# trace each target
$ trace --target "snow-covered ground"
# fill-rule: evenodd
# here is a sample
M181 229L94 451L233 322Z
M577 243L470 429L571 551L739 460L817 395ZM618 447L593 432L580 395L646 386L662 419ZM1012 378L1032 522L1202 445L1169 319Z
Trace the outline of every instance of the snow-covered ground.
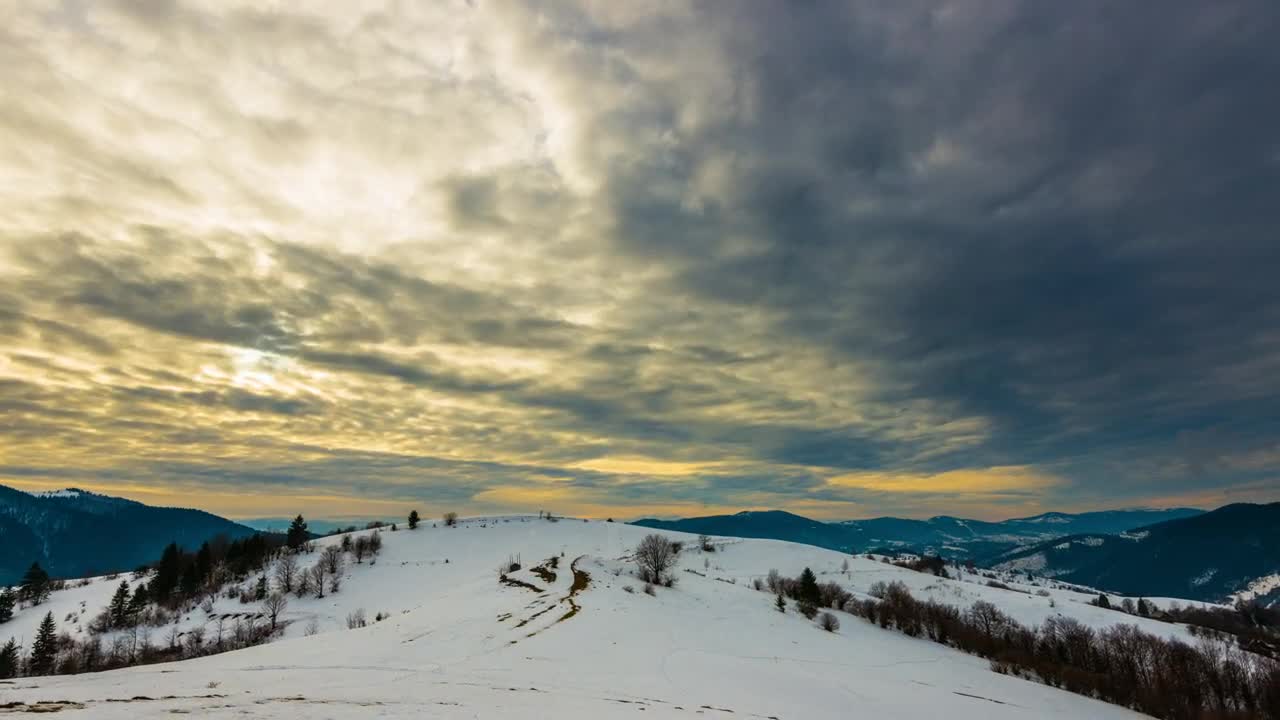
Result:
M985 661L842 614L840 631L828 634L794 612L777 613L771 596L751 589L751 581L774 568L791 577L809 565L823 582L834 580L861 594L877 581L903 580L914 593L966 607L979 599L991 600L1028 625L1060 612L1099 627L1129 621L1161 635L1185 636L1185 628L1091 607L1087 593L1004 580L1013 590L988 587L982 575L946 580L810 546L767 540L718 539L719 552L704 553L680 533L663 533L686 540L676 587L648 596L630 572L629 551L650 529L610 523L516 517L466 520L458 528L431 527L383 533L384 549L376 564L350 565L342 591L323 599L290 597L284 641L188 661L93 674L0 681L0 703L63 702L70 717L132 718L194 713L206 717L617 717L645 711L647 717L730 716L764 718L936 718L1140 718L1121 708L990 671ZM51 609L61 629L82 628L106 603L119 579L61 591L40 607L25 610L0 629L0 637L30 638L40 617ZM511 575L535 589L498 584L498 564L519 553L526 569ZM552 556L561 557L552 582L529 571ZM212 624L204 610L196 609L179 620L180 629ZM258 608L222 598L211 613L254 612ZM362 608L372 625L348 631L347 614ZM573 566L591 579L575 593ZM169 630L157 629L152 640L159 643ZM373 624L379 611L390 618Z

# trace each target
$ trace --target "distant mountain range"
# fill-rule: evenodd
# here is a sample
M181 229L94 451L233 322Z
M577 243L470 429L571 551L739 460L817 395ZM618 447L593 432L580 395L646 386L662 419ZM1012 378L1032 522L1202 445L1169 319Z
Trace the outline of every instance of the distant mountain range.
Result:
M1067 535L1089 533L1114 534L1162 521L1199 515L1204 511L1188 508L1162 510L1118 510L1076 514L1052 513L993 522L942 516L921 520L888 517L837 522L821 522L783 511L748 511L735 514L672 520L643 519L632 523L637 525L696 533L793 541L846 552L866 552L876 550L930 552L953 558L981 561L1030 544Z
M989 564L1005 570L1021 570L1120 593L1172 597L1216 601L1245 590L1256 579L1280 573L1280 503L1228 505L1208 513L1150 525L1118 534L1075 534L1009 551L992 559ZM1279 598L1273 593L1257 598L1265 604L1274 604Z
M1280 604L1280 503L1229 505L1210 512L1192 509L1102 511L1078 514L1056 513L992 522L942 516L923 520L888 518L826 523L779 511L751 512L676 520L641 519L632 524L693 533L786 540L849 552L929 552L985 566L1052 577L1121 594L1223 601L1243 593L1267 605Z
M0 585L15 583L32 562L38 562L52 577L73 577L131 569L157 559L165 546L171 542L193 549L206 540L222 534L235 538L254 534L253 529L206 512L192 509L154 507L130 500L102 495L74 488L44 493L27 493L0 484Z

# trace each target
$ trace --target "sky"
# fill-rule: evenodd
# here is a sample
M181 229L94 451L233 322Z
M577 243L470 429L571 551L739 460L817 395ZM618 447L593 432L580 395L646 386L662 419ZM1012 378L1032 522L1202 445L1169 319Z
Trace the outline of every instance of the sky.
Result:
M598 517L682 516L776 507L823 519L944 514L993 519L1054 511L1280 500L1280 44L1280 10L1272 0L1134 2L694 1L245 3L234 0L0 0L0 378L0 483L27 490L72 486L233 516L398 517L410 507L476 513L541 510Z

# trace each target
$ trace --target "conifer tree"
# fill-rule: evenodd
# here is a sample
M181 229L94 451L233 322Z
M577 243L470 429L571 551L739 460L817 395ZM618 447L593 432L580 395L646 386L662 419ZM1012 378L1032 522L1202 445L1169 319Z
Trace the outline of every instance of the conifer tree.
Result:
M195 567L200 580L202 584L208 580L212 572L212 552L208 542L206 540L202 545L197 553Z
M302 515L300 513L292 522L287 532L286 541L288 547L293 550L300 548L307 541L308 537L307 525Z
M420 521L420 517L418 511L415 509L410 512L408 516L408 526L410 530L416 529Z
M151 582L150 591L151 596L158 602L165 602L177 587L180 580L182 568L182 552L175 542L166 547L156 568L155 575Z
M14 639L10 638L6 644L0 648L0 679L9 679L17 676L19 668L19 649Z
M812 604L816 606L820 603L821 595L816 579L815 575L810 568L806 567L801 574L798 592L798 599Z
M778 611L785 614L786 607L786 603L783 595L779 592L776 596L775 606Z
M129 600L128 606L126 610L126 614L130 625L135 624L140 615L144 612L148 603L148 586L144 583L138 586L134 591L132 596Z
M19 599L34 604L38 604L44 601L49 596L49 576L36 561L31 566L26 572L20 582L19 591Z
M128 610L131 597L129 585L127 580L122 579L110 602L109 609L110 620L112 627L119 628L127 626L128 617Z
M33 642L29 664L31 675L46 675L52 673L57 653L57 645L56 628L52 612L48 612L38 628L37 633Z
M15 594L8 588L4 588L0 593L0 623L6 622L12 618L13 614L13 610L17 599Z

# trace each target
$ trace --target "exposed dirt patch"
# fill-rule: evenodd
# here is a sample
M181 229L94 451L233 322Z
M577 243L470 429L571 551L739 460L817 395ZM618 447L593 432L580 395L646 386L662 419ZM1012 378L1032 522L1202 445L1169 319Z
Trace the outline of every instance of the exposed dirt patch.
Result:
M574 575L574 579L569 592L569 598L573 597L588 587L590 580L590 574L583 570L578 570L577 564L586 556L580 556L575 559L571 565L571 569Z
M552 605L544 609L519 622L514 626L517 628L522 627L538 617L552 610L556 606Z
M532 591L536 593L543 593L542 589L532 584L504 575L500 579L500 583L510 586L524 588Z
M40 701L29 704L18 701L0 704L0 714L19 713L53 713L65 710L82 709L86 706L82 703L69 701Z
M584 570L580 570L577 566L579 562L584 556L580 556L575 559L571 565L571 569L573 573L573 581L568 594L562 601L567 602L570 606L570 610L557 620L556 624L569 619L575 615L581 610L580 606L576 603L575 596L589 586L590 578L590 574Z
M530 572L536 575L546 583L551 584L555 582L557 578L557 573L550 569L547 564L543 564L530 569Z

